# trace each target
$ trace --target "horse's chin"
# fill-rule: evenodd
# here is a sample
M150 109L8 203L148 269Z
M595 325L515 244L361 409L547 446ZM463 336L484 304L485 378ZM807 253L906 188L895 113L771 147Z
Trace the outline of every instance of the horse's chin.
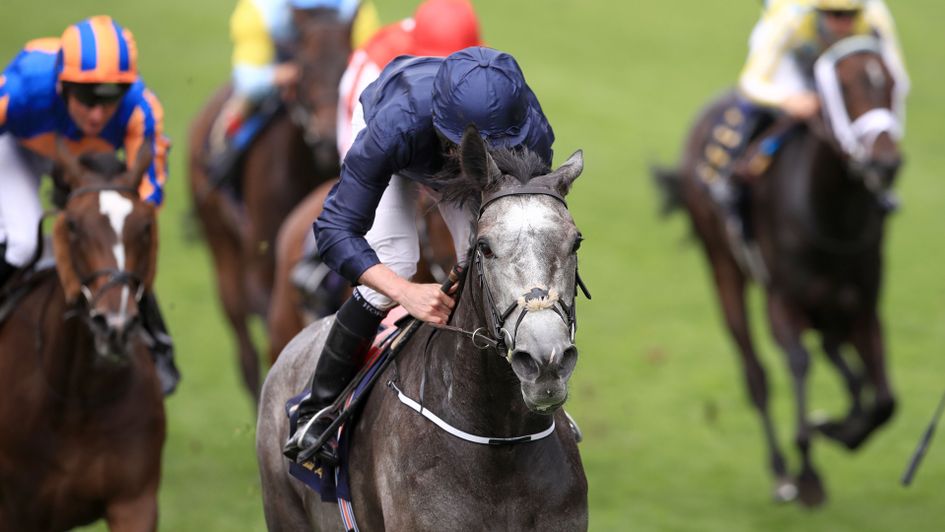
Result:
M567 383L563 381L553 381L555 382L535 383L522 383L522 393L525 404L531 412L544 415L552 415L565 403L568 397L568 390Z
M96 354L96 365L103 366L122 366L127 365L130 361L128 354L131 348L130 341L120 342L112 341L106 335L94 334L94 342Z

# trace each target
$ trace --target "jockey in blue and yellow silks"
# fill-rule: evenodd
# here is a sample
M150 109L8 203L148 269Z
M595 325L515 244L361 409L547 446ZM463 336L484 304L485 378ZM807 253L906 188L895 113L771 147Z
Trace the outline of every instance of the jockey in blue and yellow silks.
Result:
M291 88L298 81L298 71L288 51L295 34L292 19L292 9L336 9L341 20L352 20L352 48L356 48L368 39L380 26L377 10L370 1L350 0L240 0L230 18L230 33L233 44L232 67L233 93L224 105L211 130L210 137L211 159L218 157L225 151L228 136L233 134L256 105L275 92Z
M74 152L124 150L130 165L143 142L151 143L154 159L140 190L142 198L159 205L162 201L167 171L166 159L169 143L164 134L162 106L138 75L136 46L132 33L107 16L96 16L70 26L59 39L47 38L30 41L5 69L0 77L0 230L0 243L5 244L5 254L0 257L0 285L13 269L27 264L37 248L36 235L42 212L39 195L40 176L51 168L57 136L64 138L66 146Z

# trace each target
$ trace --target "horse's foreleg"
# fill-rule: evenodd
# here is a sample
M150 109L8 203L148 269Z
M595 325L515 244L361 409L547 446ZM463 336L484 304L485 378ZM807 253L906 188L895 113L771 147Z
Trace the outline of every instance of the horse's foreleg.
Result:
M873 431L891 418L895 408L895 400L888 379L885 362L885 349L881 325L878 316L874 313L855 324L852 336L853 343L862 360L869 381L874 391L874 401L871 407L857 427L851 427L844 442L850 449L855 449L864 442Z
M796 422L795 443L799 450L802 460L801 472L798 478L799 498L805 506L817 506L823 503L826 497L821 481L812 462L810 444L812 430L807 417L807 376L811 357L800 340L804 327L800 314L775 293L768 293L768 315L773 334L777 342L786 354L792 379L796 410Z
M134 498L111 501L106 505L106 518L110 532L148 532L157 530L158 511L156 487Z
M857 426L861 426L865 420L865 414L862 401L862 391L864 383L864 378L862 374L853 370L840 351L840 342L834 337L825 334L822 340L822 347L828 359L835 367L843 378L851 398L850 410L844 420L830 420L815 422L816 430L826 437L841 443L849 448L851 442L850 433L858 431Z
M797 490L793 482L788 476L784 457L779 447L768 407L768 386L765 372L752 343L749 324L745 304L745 278L732 259L724 257L714 257L713 267L719 298L729 331L739 350L746 383L752 403L760 415L769 452L769 465L776 479L774 495L775 499L782 502L791 500L796 496Z
M235 249L221 249L227 246L214 242L215 247L219 247L219 253L215 250L218 279L218 286L225 313L235 333L238 345L238 351L241 374L245 385L255 402L258 402L260 390L260 371L258 354L252 342L248 327L249 307L246 288L243 284L245 273L239 253Z

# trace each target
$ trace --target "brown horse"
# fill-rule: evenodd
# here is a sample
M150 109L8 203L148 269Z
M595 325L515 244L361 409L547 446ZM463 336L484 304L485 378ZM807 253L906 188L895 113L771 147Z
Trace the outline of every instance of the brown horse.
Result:
M300 36L293 56L301 69L296 101L269 124L243 155L238 177L241 196L238 200L230 191L217 189L208 177L206 149L211 126L231 91L229 86L220 89L192 123L189 140L190 158L189 163L191 187L195 207L214 259L218 289L225 313L236 335L241 372L245 386L254 399L258 397L260 378L258 354L250 338L247 321L251 315L266 316L275 272L275 242L280 225L292 208L320 183L337 175L339 165L334 131L337 111L338 85L350 53L350 24L339 20L335 11L323 9L294 11L294 20Z
M29 288L10 317L0 325L0 375L3 397L0 401L0 530L65 531L105 517L111 531L155 531L158 515L157 498L165 424L163 395L150 352L141 338L140 300L144 292L150 290L155 276L158 237L155 207L138 199L138 186L151 157L141 154L130 171L112 154L84 155L78 160L60 150L60 163L71 192L54 225L52 242L57 271L34 269L19 286Z
M765 374L752 344L745 304L746 276L733 255L720 216L696 170L713 127L736 99L732 93L711 104L698 120L689 137L678 172L657 171L657 178L687 211L708 257L725 320L739 351L752 403L761 416L769 453L770 466L776 478L775 498L783 501L798 496L804 505L820 505L826 496L810 454L813 430L854 450L893 414L894 398L886 375L884 342L877 309L882 275L882 248L886 209L882 206L900 163L895 83L873 39L855 38L840 42L826 52L817 63L818 90L825 110L825 118L798 125L798 132L788 137L766 170L750 190L749 219L770 275L766 286L768 324L778 344L784 350L791 373L796 407L795 443L803 459L798 477L789 477L768 409L768 387ZM809 419L806 392L810 356L801 339L805 330L817 331L827 357L846 380L852 405L845 418L814 425ZM853 369L841 350L846 344L854 347L859 361Z
M279 354L289 341L309 323L325 316L314 314L302 293L291 280L291 272L303 257L306 239L310 237L312 230L312 223L320 214L325 200L336 180L332 180L321 185L301 202L286 219L279 232L276 249L276 275L267 322L270 346L270 363L274 363ZM414 281L428 283L444 281L449 270L456 260L451 236L431 197L424 195L418 203L418 220L421 248L420 259ZM350 289L339 295L338 306L350 295Z

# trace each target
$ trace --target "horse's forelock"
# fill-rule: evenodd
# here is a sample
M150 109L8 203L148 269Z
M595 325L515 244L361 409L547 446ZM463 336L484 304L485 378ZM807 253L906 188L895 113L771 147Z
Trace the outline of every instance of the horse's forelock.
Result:
M547 174L551 170L539 155L525 148L517 149L500 148L488 151L499 170L499 174L491 175L485 186L476 179L465 175L461 170L459 149L453 150L447 155L442 169L433 178L445 201L463 205L468 201L478 202L484 192L505 186L525 184L534 178Z
M124 173L127 169L125 163L121 160L113 153L84 153L79 158L79 162L82 167L92 172L109 181Z

